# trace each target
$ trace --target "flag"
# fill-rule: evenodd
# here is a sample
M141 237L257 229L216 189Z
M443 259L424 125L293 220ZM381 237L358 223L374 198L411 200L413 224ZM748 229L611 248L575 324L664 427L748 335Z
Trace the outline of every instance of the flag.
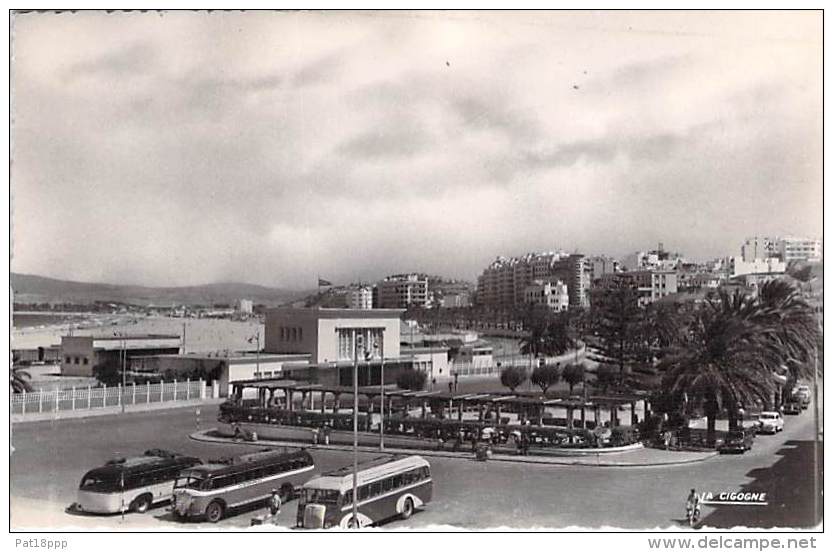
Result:
M324 279L318 278L318 285L319 287L328 286L332 286L333 284L329 281Z

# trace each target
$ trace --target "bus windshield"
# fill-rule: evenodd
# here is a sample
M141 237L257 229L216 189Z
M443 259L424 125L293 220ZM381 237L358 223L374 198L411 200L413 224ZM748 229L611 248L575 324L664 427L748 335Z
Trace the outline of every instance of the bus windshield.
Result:
M197 474L188 474L178 477L175 482L174 488L180 488L199 489L205 479L203 475Z
M304 503L327 504L337 505L338 503L340 493L335 490L309 488L304 490L301 498Z

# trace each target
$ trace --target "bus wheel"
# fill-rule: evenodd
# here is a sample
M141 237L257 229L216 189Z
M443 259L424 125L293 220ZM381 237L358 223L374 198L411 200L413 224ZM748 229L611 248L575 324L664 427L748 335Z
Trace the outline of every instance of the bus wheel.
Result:
M406 498L403 506L403 510L400 517L404 520L410 518L414 511L414 504L412 498Z
M130 510L137 513L144 513L150 508L152 501L152 496L148 494L144 494L134 499L130 506Z
M207 520L212 523L216 523L222 519L224 511L223 505L218 501L212 501L206 509L205 514Z
M288 502L294 498L294 487L288 483L284 483L280 488L279 494L282 502Z

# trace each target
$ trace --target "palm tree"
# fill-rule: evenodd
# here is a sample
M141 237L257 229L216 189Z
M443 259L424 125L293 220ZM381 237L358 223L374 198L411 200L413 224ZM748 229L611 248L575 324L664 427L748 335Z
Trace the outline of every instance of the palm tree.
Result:
M752 319L755 304L751 298L737 291L731 294L722 289L716 297L709 298L696 314L690 327L688 339L682 346L674 348L661 364L664 370L663 387L674 397L686 396L702 402L707 419L707 441L714 443L716 418L720 410L725 407L728 411L730 426L736 427L738 408L756 401L767 402L776 384L771 375L772 349L767 347L770 337L767 328Z
M666 370L663 381L665 389L673 395L686 394L702 401L708 419L707 438L713 443L716 414L725 406L728 411L730 428L736 427L738 408L757 401L767 405L781 384L774 376L785 369L793 371L793 378L812 376L811 359L820 337L820 332L812 310L793 287L785 282L774 280L760 285L756 299L736 291L731 294L723 290L708 299L703 307L695 314L685 343L672 349L671 354L661 363Z
M29 382L31 379L31 375L20 367L12 366L10 373L10 390L14 393L31 392L35 390Z

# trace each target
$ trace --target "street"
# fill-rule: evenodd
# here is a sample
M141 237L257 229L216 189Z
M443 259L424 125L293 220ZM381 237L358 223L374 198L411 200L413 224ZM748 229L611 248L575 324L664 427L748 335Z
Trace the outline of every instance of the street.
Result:
M684 502L690 488L712 492L762 489L770 494L769 506L704 506L702 515L705 525L723 527L741 524L751 526L808 526L812 516L812 443L813 419L811 410L788 418L781 434L757 436L753 449L743 455L720 456L697 464L657 467L607 467L524 465L508 462L477 462L468 459L429 457L435 482L433 503L407 521L395 520L385 525L390 529L416 528L431 525L448 525L470 529L502 527L520 528L613 527L636 529L683 526ZM214 426L218 407L201 407L199 418L194 408L102 416L96 418L16 424L13 429L14 452L10 460L11 528L34 528L133 529L142 527L171 530L205 527L205 522L176 523L162 506L145 513L110 516L70 515L63 510L75 500L75 489L83 473L113 457L140 454L149 448L164 448L209 459L252 451L250 445L220 445L194 441L188 437L192 432ZM317 450L313 452L318 473L351 463L350 452ZM251 517L264 512L263 507L230 513L218 526L230 528L248 527ZM278 521L285 527L294 527L296 502L285 504ZM378 455L362 452L360 461Z

